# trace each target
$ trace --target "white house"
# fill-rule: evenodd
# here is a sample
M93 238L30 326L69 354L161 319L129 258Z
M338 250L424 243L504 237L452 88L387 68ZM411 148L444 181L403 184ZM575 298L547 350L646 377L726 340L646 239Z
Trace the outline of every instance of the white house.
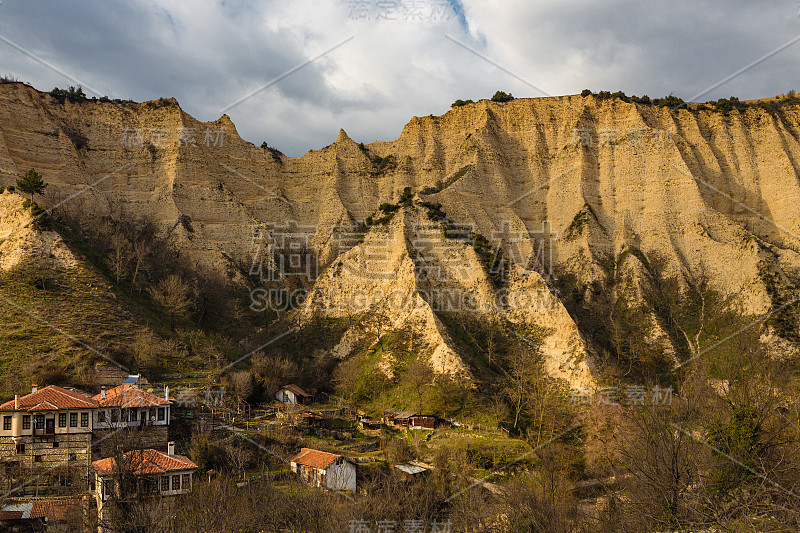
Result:
M287 404L307 404L312 402L313 396L307 393L297 385L289 384L281 388L275 395L276 399L282 403Z
M167 387L164 398L140 389L134 384L126 383L108 390L103 390L92 398L100 406L95 412L94 428L116 429L124 427L147 426L168 426L170 422L170 410L171 402L168 397L170 391Z
M134 476L135 484L127 487L120 486L121 472L114 457L105 458L92 463L95 473L96 487L95 492L98 508L98 515L102 522L106 520L105 503L111 497L122 499L146 499L156 497L175 496L192 492L193 483L192 474L198 468L188 457L174 454L174 443L170 442L166 453L154 449L132 450L122 454L123 469Z
M308 448L302 448L300 453L291 459L291 465L292 471L298 474L301 478L315 486L336 491L356 491L356 466L346 458L340 455Z

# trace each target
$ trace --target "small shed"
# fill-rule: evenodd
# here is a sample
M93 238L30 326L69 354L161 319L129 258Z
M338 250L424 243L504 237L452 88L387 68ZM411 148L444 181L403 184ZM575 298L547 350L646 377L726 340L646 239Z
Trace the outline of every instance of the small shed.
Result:
M389 426L401 429L435 429L436 417L429 415L421 415L413 411L388 410L384 415L384 422Z
M294 384L284 385L275 395L275 398L280 402L286 404L309 404L313 402L313 396L304 391L302 388Z
M292 458L290 463L292 471L312 485L330 490L356 492L356 467L350 460L340 455L308 448L302 448L299 454Z

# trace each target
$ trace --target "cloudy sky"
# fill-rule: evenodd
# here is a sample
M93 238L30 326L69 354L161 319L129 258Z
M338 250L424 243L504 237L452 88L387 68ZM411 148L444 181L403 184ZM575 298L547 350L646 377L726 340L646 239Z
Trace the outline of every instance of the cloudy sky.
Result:
M443 114L456 98L484 99L501 89L520 97L579 93L584 88L661 96L671 93L689 100L752 63L752 67L695 99L701 101L734 95L744 99L770 96L800 87L800 33L799 1L679 0L664 2L617 0L272 0L124 0L3 0L0 4L0 73L10 74L43 90L81 83L87 93L141 101L174 95L186 111L201 120L214 120L224 112L230 115L244 138L258 144L265 140L293 157L333 142L341 126L357 141L390 140L398 136L404 124L414 115Z

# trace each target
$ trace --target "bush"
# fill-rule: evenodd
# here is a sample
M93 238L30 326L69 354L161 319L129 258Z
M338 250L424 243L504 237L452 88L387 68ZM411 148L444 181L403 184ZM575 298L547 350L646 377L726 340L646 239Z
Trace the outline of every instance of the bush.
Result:
M591 95L592 93L592 91L588 89L585 89L580 93L582 97L586 97Z
M397 211L400 207L400 205L387 203L383 203L379 205L379 210L385 213L391 213Z
M471 99L465 100L457 99L456 101L451 104L451 108L456 107L460 107L471 103L475 103Z
M413 202L413 195L411 187L405 187L400 197L399 204L403 206L412 206Z
M68 100L73 103L86 101L87 99L80 85L77 89L73 86L71 86L67 89L60 89L56 86L49 94L60 103L63 103Z
M382 172L386 170L393 170L397 165L394 156L390 155L383 157L376 155L372 157L372 161L373 165L378 172Z
M684 100L671 94L665 97L654 99L651 103L660 107L667 107L674 108L685 105Z
M501 91L498 91L492 96L491 101L498 102L507 102L513 100L514 98L512 94Z
M747 104L740 102L738 97L731 96L731 97L727 99L723 98L716 101L709 101L705 103L714 106L715 110L721 112L725 117L732 111L742 109L748 107Z

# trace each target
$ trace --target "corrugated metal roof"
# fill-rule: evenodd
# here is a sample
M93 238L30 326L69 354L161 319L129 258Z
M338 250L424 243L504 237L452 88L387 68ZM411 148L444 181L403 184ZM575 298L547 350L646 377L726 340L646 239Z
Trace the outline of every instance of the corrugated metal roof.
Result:
M47 518L50 521L59 521L65 519L68 511L73 507L80 505L81 498L67 498L39 499L31 501L15 502L10 502L0 506L0 520Z
M423 467L416 465L406 463L404 464L398 464L394 467L408 474L413 475L421 473L427 471L427 469Z

